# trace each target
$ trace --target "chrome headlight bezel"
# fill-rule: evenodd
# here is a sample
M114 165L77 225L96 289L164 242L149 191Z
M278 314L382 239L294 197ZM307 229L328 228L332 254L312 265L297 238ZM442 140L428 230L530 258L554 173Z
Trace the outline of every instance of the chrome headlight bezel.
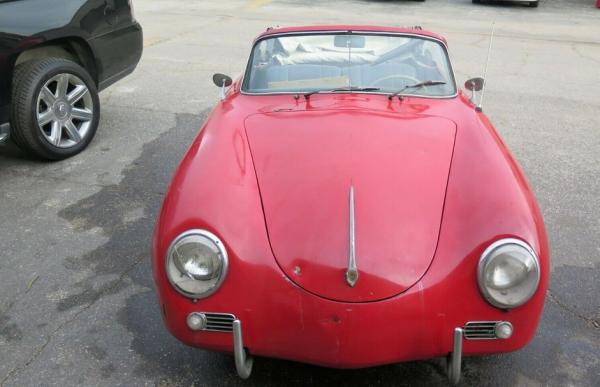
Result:
M172 241L167 250L165 262L165 273L169 282L174 289L181 294L189 298L196 299L200 299L205 298L215 293L221 286L228 272L228 255L225 247L222 241L217 236L210 232L202 229L191 229L180 234ZM171 266L173 262L173 254L175 247L187 238L199 236L210 242L218 253L218 256L221 262L221 266L219 276L214 285L204 292L192 292L182 288L172 279ZM198 278L193 281L203 281Z
M541 276L541 271L539 259L533 248L523 241L515 238L505 238L495 242L485 249L480 258L478 266L478 285L481 292L487 302L496 307L502 309L512 309L525 304L533 297L538 290ZM524 250L533 259L534 269L531 273L533 276L533 285L526 295L518 302L510 304L501 301L494 297L486 285L485 280L486 271L488 266L495 257L494 254L497 249L508 245L515 245Z

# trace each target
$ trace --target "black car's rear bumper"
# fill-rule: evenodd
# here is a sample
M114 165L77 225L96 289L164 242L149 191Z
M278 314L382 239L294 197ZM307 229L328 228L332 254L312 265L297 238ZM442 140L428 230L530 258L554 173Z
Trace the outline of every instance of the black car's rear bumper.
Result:
M92 47L97 59L97 65L99 70L98 83L98 91L102 90L133 72L141 58L143 47L143 34L142 27L137 22L128 26L91 39L89 43Z

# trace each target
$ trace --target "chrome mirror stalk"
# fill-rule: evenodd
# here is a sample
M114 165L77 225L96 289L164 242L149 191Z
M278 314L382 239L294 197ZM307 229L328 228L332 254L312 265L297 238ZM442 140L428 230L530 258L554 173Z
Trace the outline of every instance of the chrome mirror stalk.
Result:
M225 81L223 81L223 83L220 89L220 99L223 100L225 99L226 94L226 90Z
M220 88L220 100L224 100L226 96L226 88L232 85L233 81L232 78L224 74L218 73L217 73L213 75L213 82L216 86Z

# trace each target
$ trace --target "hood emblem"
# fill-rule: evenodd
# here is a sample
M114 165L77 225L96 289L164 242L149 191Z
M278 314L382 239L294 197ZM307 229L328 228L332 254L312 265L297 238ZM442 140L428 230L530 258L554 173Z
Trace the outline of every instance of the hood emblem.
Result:
M351 185L349 195L349 246L348 267L345 274L345 278L347 283L350 287L354 287L358 280L359 275L356 264L355 249L355 227L354 194L354 189Z

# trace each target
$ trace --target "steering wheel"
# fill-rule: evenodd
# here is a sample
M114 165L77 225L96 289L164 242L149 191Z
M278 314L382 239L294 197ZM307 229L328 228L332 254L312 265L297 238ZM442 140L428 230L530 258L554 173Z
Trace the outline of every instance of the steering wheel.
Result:
M394 74L396 75L391 75L380 78L374 81L370 86L376 87L378 85L382 83L391 79L403 79L412 82L407 84L413 84L421 82L417 79L411 76L406 75ZM426 87L424 86L424 87L426 91Z

